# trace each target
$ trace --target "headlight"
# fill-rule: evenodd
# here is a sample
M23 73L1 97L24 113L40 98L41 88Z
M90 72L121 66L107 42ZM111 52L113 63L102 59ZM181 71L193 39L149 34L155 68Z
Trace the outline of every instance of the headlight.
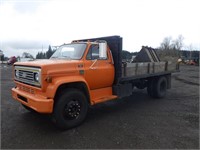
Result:
M39 82L39 73L34 73L34 80L37 82Z
M19 77L19 71L17 70L15 70L15 76L18 77Z

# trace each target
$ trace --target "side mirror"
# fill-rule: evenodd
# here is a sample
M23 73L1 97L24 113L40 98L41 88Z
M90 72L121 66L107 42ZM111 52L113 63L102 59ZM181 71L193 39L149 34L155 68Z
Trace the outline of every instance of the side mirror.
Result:
M102 59L107 59L107 43L105 42L101 42L103 43L99 43L99 58Z

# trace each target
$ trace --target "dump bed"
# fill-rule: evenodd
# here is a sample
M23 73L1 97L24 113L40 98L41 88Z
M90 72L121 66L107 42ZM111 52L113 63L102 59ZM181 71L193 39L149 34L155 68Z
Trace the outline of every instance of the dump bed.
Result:
M168 61L160 61L160 60L154 48L148 47L143 46L142 48L135 58L134 58L132 63L125 63L127 62L122 63L122 79L125 78L137 78L153 76L157 75L168 74L178 70L178 65L179 64Z
M143 62L145 63L139 62L141 63L127 63L122 65L122 78L121 76L120 81L123 81L137 79L150 77L157 76L161 75L170 74L177 71L179 66L171 62Z

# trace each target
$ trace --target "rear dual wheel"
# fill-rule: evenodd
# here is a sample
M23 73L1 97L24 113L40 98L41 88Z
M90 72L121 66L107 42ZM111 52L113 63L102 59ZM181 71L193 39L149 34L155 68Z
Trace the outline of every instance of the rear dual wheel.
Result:
M149 80L147 88L147 91L150 96L154 98L161 98L165 97L167 89L167 81L166 77L163 76L158 78L153 78L150 80Z

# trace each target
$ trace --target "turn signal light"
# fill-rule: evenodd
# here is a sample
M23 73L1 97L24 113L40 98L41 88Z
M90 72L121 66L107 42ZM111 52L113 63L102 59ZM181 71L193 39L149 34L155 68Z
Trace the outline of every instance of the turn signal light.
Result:
M46 79L46 80L48 83L52 83L52 77L48 76Z

